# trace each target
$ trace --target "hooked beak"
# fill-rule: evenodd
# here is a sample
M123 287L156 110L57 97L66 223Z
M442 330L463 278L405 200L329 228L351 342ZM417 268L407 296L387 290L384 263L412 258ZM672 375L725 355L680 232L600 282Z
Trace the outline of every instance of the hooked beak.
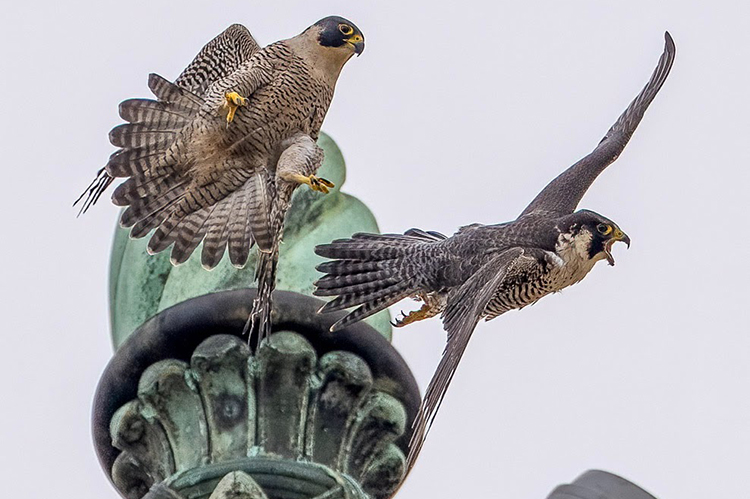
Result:
M605 243L604 250L606 258L610 266L615 266L615 261L611 253L611 249L615 242L621 241L625 243L629 249L631 240L623 231L617 228L614 232L611 238Z
M364 39L361 34L356 34L345 40L348 43L352 45L357 56L361 55L364 50Z

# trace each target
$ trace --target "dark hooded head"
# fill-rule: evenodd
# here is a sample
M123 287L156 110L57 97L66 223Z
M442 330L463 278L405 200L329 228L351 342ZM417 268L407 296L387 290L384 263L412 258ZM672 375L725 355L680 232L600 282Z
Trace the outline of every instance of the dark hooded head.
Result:
M362 53L364 49L364 37L362 33L356 25L344 18L336 16L329 16L317 22L313 25L319 28L318 42L324 47L341 48L349 49L358 55Z
M564 219L559 228L563 233L569 235L578 245L584 245L589 259L606 259L611 266L615 264L611 249L615 242L621 241L630 246L630 238L620 229L618 225L609 219L590 210L580 210Z

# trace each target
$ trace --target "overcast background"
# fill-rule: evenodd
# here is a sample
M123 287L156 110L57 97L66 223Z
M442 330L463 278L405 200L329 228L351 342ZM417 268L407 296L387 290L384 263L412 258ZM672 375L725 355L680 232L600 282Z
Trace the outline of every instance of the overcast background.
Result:
M673 71L621 158L599 178L581 204L614 219L634 240L630 251L618 244L614 269L600 263L584 282L531 307L479 325L420 459L398 498L541 498L587 469L602 468L629 478L662 499L746 496L750 457L750 380L748 172L750 7L737 1L687 2L682 1L374 2L331 1L263 2L50 2L7 2L0 17L2 192L2 328L0 373L5 386L0 412L0 466L5 497L117 498L98 465L90 437L90 406L96 383L112 352L108 332L107 289L108 256L117 210L105 201L79 220L70 205L112 151L106 132L119 122L116 105L127 97L150 96L145 82L150 71L173 80L204 44L234 21L246 25L262 45L294 35L325 15L338 14L353 20L366 34L367 51L345 67L324 128L341 146L349 167L345 191L362 199L377 216L382 232L400 232L413 226L450 233L468 222L496 223L514 218L549 180L591 150L648 79L663 49L663 31L670 30L679 51ZM397 331L395 341L424 390L445 342L438 319Z

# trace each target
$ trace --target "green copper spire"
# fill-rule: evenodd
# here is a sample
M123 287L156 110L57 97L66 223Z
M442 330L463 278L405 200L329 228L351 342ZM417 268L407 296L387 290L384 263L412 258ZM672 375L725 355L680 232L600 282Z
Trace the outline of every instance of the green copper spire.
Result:
M213 271L206 271L200 264L200 247L186 263L175 267L169 262L169 250L156 255L149 255L146 249L148 238L130 240L127 229L117 227L115 234L110 266L110 314L113 342L116 348L143 322L164 309L191 298L218 291L255 287L254 277L257 254L253 248L247 265L242 270L233 267L226 256ZM311 295L314 281L321 276L314 267L324 260L313 253L314 246L350 236L356 232L378 232L377 224L371 212L361 201L340 191L346 177L346 167L341 151L329 136L322 133L318 143L325 152L325 161L317 174L337 184L328 195L315 192L303 186L296 190L286 221L278 268L277 289ZM391 330L388 312L384 311L370 318L368 322L390 340Z

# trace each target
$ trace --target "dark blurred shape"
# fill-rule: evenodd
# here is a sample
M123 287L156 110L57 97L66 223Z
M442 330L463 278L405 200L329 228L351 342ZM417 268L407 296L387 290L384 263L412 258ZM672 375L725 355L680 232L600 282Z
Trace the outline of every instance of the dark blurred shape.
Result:
M559 485L546 499L655 499L657 498L636 485L623 478L608 472L597 470L589 470L581 475L572 483L568 485Z

